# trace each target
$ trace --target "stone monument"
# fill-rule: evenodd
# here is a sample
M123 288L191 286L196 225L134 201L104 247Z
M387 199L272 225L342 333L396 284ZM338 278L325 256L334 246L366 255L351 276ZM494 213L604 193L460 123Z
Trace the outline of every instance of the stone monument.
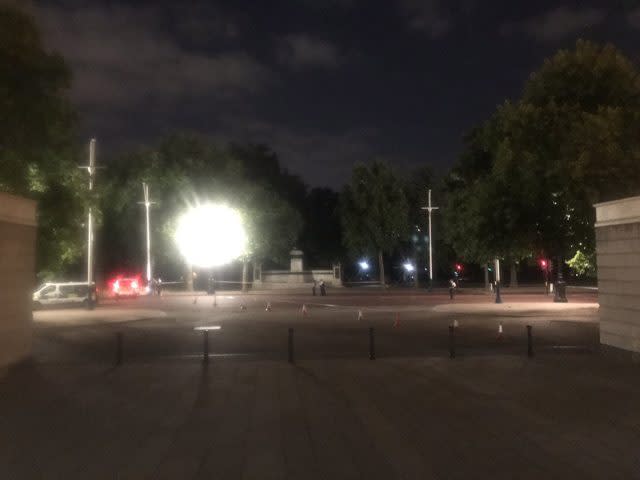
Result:
M334 264L331 268L306 270L304 269L303 252L297 248L293 248L290 252L290 270L263 270L259 264L254 266L254 275L253 284L254 288L272 289L281 288L294 288L298 287L311 289L314 281L317 282L323 281L329 287L342 287L340 264Z

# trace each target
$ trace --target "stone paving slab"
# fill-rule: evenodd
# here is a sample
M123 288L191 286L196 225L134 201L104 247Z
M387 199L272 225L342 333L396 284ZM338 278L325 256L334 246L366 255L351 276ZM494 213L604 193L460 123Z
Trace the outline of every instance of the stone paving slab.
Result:
M532 479L548 478L615 479L640 478L640 457L637 453L640 439L640 389L638 365L618 363L595 354L557 354L528 359L522 356L496 355L459 359L435 358L401 358L376 360L340 359L311 360L292 365L279 361L212 360L207 368L197 361L137 363L114 368L98 364L68 366L33 364L11 370L0 386L0 470L2 478L126 479L246 479L457 478Z

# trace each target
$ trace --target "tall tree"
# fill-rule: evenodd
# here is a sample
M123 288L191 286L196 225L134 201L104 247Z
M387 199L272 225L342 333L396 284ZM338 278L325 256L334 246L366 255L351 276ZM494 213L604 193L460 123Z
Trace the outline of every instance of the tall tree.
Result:
M71 80L70 71L61 56L46 51L34 19L16 7L0 4L0 190L27 196L38 201L37 271L47 276L64 273L78 263L83 251L83 213L87 199L83 191L84 182L75 162L77 156L73 146L75 116L67 95Z
M353 169L351 181L344 189L341 196L341 216L345 245L353 255L372 254L378 256L380 283L385 285L384 254L392 252L406 236L408 232L408 207L402 183L388 166L384 163L377 161L370 166L358 165Z
M304 202L302 212L304 224L300 237L300 246L305 253L306 260L315 265L330 265L342 258L344 251L340 221L339 202L339 194L328 188L313 188L309 192Z
M489 121L474 131L457 168L450 177L451 197L447 214L449 235L455 245L478 260L489 255L515 256L540 252L551 255L564 256L578 251L594 251L594 220L593 203L634 194L640 191L640 139L636 133L640 128L640 78L634 65L612 46L602 46L579 40L574 50L562 50L546 62L528 81L521 100L500 106Z
M153 200L157 202L152 209L152 231L156 269L166 275L177 275L183 272L184 266L174 241L176 218L189 206L208 201L229 204L243 212L249 235L249 251L246 260L285 262L289 251L295 245L301 226L300 214L283 197L283 193L274 188L266 173L257 173L244 164L245 159L237 154L236 148L222 148L197 135L183 133L166 137L157 146L126 154L112 160L104 174L109 178L102 199L104 213L104 227L101 232L101 250L103 270L110 271L117 269L139 269L144 257L141 238L143 234L142 210L137 203L142 196L141 184L144 180L150 185Z

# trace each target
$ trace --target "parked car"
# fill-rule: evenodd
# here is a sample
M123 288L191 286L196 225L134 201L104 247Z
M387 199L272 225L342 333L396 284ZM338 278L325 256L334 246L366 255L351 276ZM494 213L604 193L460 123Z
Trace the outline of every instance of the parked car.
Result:
M97 298L94 293L96 287L89 288L89 284L81 282L74 282L58 283L48 282L43 285L33 293L33 309L39 309L45 307L72 306L74 305L78 306L89 307L92 300L93 306L97 302Z
M111 289L112 293L116 298L125 297L136 297L145 291L141 289L141 283L139 277L116 277L111 283Z

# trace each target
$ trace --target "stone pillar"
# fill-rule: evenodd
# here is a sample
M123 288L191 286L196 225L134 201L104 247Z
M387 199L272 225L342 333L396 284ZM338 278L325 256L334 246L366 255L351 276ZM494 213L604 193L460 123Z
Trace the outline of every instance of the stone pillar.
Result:
M341 281L341 263L336 263L332 266L334 274L334 279Z
M0 369L27 358L31 354L32 334L32 295L35 288L35 262L36 222L36 202L4 193L0 193L0 361Z
M300 250L294 248L290 253L290 272L303 272L303 252Z
M596 244L599 300L600 332L600 341L604 351L618 353L640 361L640 197L632 197L596 205Z
M261 282L262 280L262 264L258 262L254 261L253 264L253 281L256 282Z

